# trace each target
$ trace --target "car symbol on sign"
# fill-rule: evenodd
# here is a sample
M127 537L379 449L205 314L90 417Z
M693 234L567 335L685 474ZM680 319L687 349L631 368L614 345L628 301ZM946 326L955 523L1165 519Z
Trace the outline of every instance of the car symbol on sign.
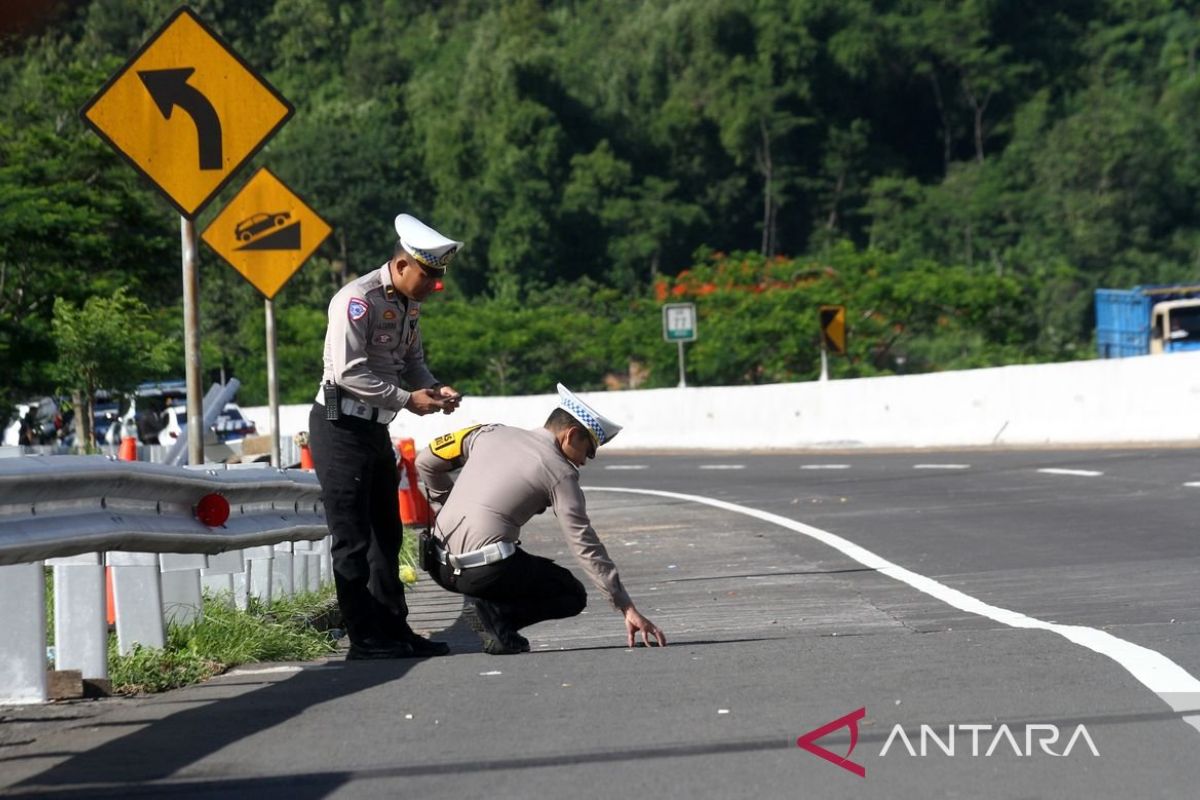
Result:
M258 213L238 223L235 229L235 237L241 241L248 241L257 235L272 228L281 227L291 216L289 211L270 213Z

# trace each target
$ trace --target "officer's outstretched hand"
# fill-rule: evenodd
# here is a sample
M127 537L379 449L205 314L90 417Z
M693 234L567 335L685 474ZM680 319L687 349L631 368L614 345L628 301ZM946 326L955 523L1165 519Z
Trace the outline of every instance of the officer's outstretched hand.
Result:
M443 408L443 413L448 414L452 413L460 406L462 395L459 391L448 385L443 385L437 390L444 403Z
M411 393L405 408L415 414L421 416L446 410L448 400L440 395L437 391L430 389L419 389Z
M646 647L650 646L649 636L653 636L657 642L658 646L666 646L667 642L665 635L654 623L637 611L635 607L631 605L624 613L627 632L627 643L629 647L635 646L635 635L640 631L642 642Z

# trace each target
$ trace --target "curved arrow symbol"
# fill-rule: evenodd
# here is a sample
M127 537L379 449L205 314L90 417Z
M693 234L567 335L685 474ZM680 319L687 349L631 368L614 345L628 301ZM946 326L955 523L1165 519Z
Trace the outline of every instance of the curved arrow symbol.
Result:
M169 120L174 106L178 105L191 116L196 126L199 145L199 169L204 170L218 170L223 168L222 145L222 134L220 120L210 101L198 90L186 82L196 68L186 67L168 69L139 71L138 74L163 116Z

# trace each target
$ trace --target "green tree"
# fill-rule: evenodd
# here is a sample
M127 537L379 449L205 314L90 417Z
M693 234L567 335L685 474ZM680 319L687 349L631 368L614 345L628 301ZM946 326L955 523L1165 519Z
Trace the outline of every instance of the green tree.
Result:
M77 449L82 453L95 448L92 424L96 391L101 388L124 393L131 392L139 382L158 375L167 368L173 355L171 344L158 336L149 310L142 302L128 295L124 289L119 289L108 297L93 296L79 306L60 297L54 299L52 329L58 356L51 369L62 390L70 393L75 411Z

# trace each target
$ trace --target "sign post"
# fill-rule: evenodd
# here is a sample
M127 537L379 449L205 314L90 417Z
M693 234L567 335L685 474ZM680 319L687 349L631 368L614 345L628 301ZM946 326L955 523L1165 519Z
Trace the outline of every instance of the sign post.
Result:
M196 259L197 243L193 220L180 216L183 296L185 368L187 395L186 405L189 435L188 440L188 463L193 465L204 464L203 405L203 394L201 388L201 364L199 340L199 281Z
M694 304L689 303L663 305L663 332L664 340L678 342L679 380L678 387L686 389L686 378L684 354L684 342L696 341L697 337L696 312Z
M287 281L306 261L331 232L331 227L299 197L266 168L261 168L203 231L202 238L210 247L261 292L265 299L268 393L271 422L272 465L280 467L279 417L274 297Z
M293 114L294 108L187 7L179 8L81 110L82 120L160 191L180 213L184 296L185 353L188 393L189 459L192 464L203 463L203 450L198 323L198 278L195 259L196 243L192 220Z

